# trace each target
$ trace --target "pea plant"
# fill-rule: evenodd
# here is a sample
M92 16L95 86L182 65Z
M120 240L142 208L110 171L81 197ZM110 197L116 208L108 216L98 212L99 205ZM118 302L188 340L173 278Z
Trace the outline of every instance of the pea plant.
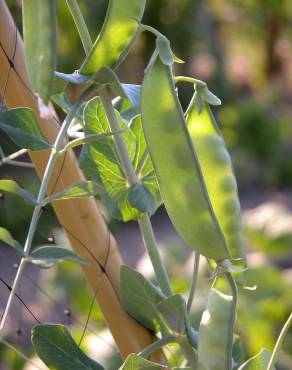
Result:
M162 348L172 343L176 344L181 354L179 364L172 369L223 370L274 370L280 349L292 317L285 324L273 352L263 349L255 357L240 360L239 336L235 334L235 327L238 290L246 289L245 274L247 267L237 187L230 157L211 108L221 104L220 99L210 92L206 83L195 78L175 75L173 65L182 62L172 51L170 41L156 29L141 22L147 0L110 0L105 20L100 33L93 44L76 0L66 0L87 56L78 71L71 74L56 72L57 13L55 0L23 0L23 24L26 64L41 116L55 117L52 103L64 110L66 117L60 128L55 142L51 143L42 132L34 112L28 107L14 108L2 107L0 114L0 127L21 150L8 158L2 153L2 162L18 165L17 158L24 151L35 152L46 151L50 152L37 196L22 188L13 180L0 180L0 190L21 196L34 208L25 243L21 245L6 229L0 228L0 240L16 250L21 259L0 324L1 341L5 344L4 329L26 264L31 263L46 269L63 259L86 265L90 262L68 249L52 245L33 248L33 240L43 208L48 204L75 198L97 196L111 218L126 222L132 220L137 221L155 273L156 283L150 281L137 271L125 265L121 267L119 299L128 314L154 336L155 340L139 353L129 353L120 369L149 369L172 368ZM178 234L194 250L195 258L191 288L188 299L173 293L169 278L157 246L150 219L162 202ZM37 354L50 369L104 369L101 365L87 356L81 349L65 326L57 324L37 324L32 330L32 343ZM154 34L156 43L141 85L121 83L115 70L127 56L134 43L143 31ZM75 183L59 192L48 194L48 186L58 158L76 147L81 147L79 164L87 180ZM197 328L191 326L189 315L194 299L200 258L206 258L211 269L213 282L207 297L207 305ZM184 83L194 85L194 93L187 110L183 111L176 91ZM80 85L81 94L72 104L66 91L72 85Z

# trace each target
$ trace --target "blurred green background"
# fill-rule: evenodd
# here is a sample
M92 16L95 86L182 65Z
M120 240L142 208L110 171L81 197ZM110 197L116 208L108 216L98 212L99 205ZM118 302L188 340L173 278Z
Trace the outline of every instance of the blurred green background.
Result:
M160 0L148 0L143 22L157 28L170 39L175 54L187 63L176 66L176 73L195 77L207 82L210 88L222 101L222 106L215 111L232 157L238 182L243 210L250 264L248 279L250 285L257 285L257 291L240 291L240 300L237 331L243 339L243 346L247 356L254 355L262 346L272 349L280 329L292 308L292 191L292 41L292 0ZM64 264L43 274L34 270L27 272L39 280L38 284L53 300L37 289L31 300L34 308L44 320L70 323L73 332L80 335L89 310L91 299L82 275L77 266ZM187 294L191 274L192 256L189 250L179 239L171 227L162 208L154 218L154 225L177 292ZM58 0L58 48L59 54L58 71L70 73L79 68L84 57L84 53L65 1ZM144 69L153 50L154 40L152 36L143 34L137 42L126 61L120 66L117 72L122 82L141 83ZM111 228L117 237L126 261L133 265L138 264L146 274L149 269L135 224L123 225L111 222ZM0 226L7 227L12 234L24 239L31 210L17 200L5 196L0 202ZM84 344L93 356L107 364L109 369L118 368L117 355L110 359L105 355L113 351L111 345L107 345L95 334L100 330L108 337L101 314L96 306L90 320L90 328L94 328L94 333L88 331ZM107 1L80 0L79 2L93 39L101 28L107 7ZM205 303L207 290L210 285L207 265L202 264L197 295L192 314L193 323L197 327ZM50 209L43 216L35 243L41 243L51 233L65 243ZM30 320L22 307L13 312L18 321L20 314L28 324L17 325L28 329L20 336L15 333L15 324L10 331L11 342L18 344L26 353L30 353L29 336ZM36 191L39 183L30 172L2 166L0 178L15 177L23 186ZM24 361L5 347L0 346L0 370L24 369ZM291 330L284 344L285 351L281 357L279 370L292 370L292 333ZM0 271L12 278L14 272L12 268L15 258L2 251L0 262ZM11 0L7 2L18 25L21 30L21 1ZM192 86L183 86L179 92L182 104L186 108L192 93ZM11 153L15 148L7 138L1 136L0 143L6 154ZM74 314L74 319L62 312L69 307ZM5 300L5 288L1 286L1 305ZM30 281L24 281L24 291L33 285ZM75 318L82 322L77 326Z

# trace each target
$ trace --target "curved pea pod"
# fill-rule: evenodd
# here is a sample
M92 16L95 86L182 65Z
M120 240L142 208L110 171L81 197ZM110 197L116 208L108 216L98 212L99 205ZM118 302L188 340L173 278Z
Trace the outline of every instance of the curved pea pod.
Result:
M242 267L246 267L246 257L243 244L242 227L241 213L236 180L233 171L231 160L223 138L213 116L209 104L204 101L201 112L196 104L192 104L188 110L186 120L187 118L188 129L197 154L212 207L225 238L227 245L235 264Z
M30 81L35 92L38 94L45 104L48 104L52 92L54 76L54 72L56 68L56 0L43 0L39 1L31 0L23 0L23 24L25 52L25 57Z
M211 205L198 160L194 147L188 132L183 112L177 97L170 67L163 64L158 56L145 75L142 87L141 106L143 129L159 185L162 197L167 211L177 231L188 244L205 256L217 260L223 260L230 257L224 236L218 223Z
M234 313L233 297L230 295L224 294L215 288L212 288L208 294L207 307L203 313L199 329L198 360L198 370L231 370L232 366L232 359L230 353L230 336L232 340L233 332L233 327L230 331L230 327Z
M140 22L144 12L146 0L110 0L105 21L100 33L95 42L90 52L81 67L78 73L85 75L91 75L101 68L106 66L112 69L116 68L121 63L128 52L132 44L135 40L139 32L139 22Z

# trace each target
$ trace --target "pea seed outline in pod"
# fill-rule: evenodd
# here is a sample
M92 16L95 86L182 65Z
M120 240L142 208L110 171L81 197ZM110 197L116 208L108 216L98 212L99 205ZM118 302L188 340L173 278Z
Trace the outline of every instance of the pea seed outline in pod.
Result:
M192 101L188 110L186 119L191 137L197 152L199 162L201 166L204 179L208 192L212 206L225 238L232 257L236 260L234 264L244 268L246 267L246 255L244 249L244 240L243 235L240 204L238 194L237 185L230 156L227 149L223 138L210 109L208 103L204 102L202 112L199 113L197 107Z

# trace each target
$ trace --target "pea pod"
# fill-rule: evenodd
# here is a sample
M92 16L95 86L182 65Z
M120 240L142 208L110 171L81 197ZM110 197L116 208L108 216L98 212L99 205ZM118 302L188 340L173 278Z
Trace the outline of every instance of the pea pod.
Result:
M24 38L26 63L31 84L36 93L40 96L44 103L47 104L51 96L54 76L54 72L56 68L56 0L43 0L39 1L31 0L23 0L23 20Z
M100 33L95 42L90 52L79 70L80 73L86 75L92 75L99 69L106 66L112 69L116 68L122 61L128 52L139 31L139 24L144 12L146 0L110 0L105 21Z
M230 157L219 129L213 116L208 103L204 102L202 106L202 111L200 112L197 105L192 103L186 117L190 135L195 148L202 171L212 206L217 219L224 234L230 253L234 259L241 259L236 264L245 265L246 259L243 244L241 215L240 214L240 206L237 189L237 185L232 166Z
M209 293L207 303L207 308L203 313L199 329L198 360L198 370L231 370L232 366L232 359L230 355L230 335L232 338L233 332L233 326L230 331L230 326L233 321L234 310L233 297L230 295L224 294L216 288L212 288Z
M145 136L160 188L161 194L168 213L175 227L183 239L191 246L205 256L217 260L223 260L229 258L229 252L223 235L212 208L204 182L200 166L190 137L187 128L183 112L177 97L170 67L163 64L157 57L152 66L145 75L142 88L141 102L142 122Z

